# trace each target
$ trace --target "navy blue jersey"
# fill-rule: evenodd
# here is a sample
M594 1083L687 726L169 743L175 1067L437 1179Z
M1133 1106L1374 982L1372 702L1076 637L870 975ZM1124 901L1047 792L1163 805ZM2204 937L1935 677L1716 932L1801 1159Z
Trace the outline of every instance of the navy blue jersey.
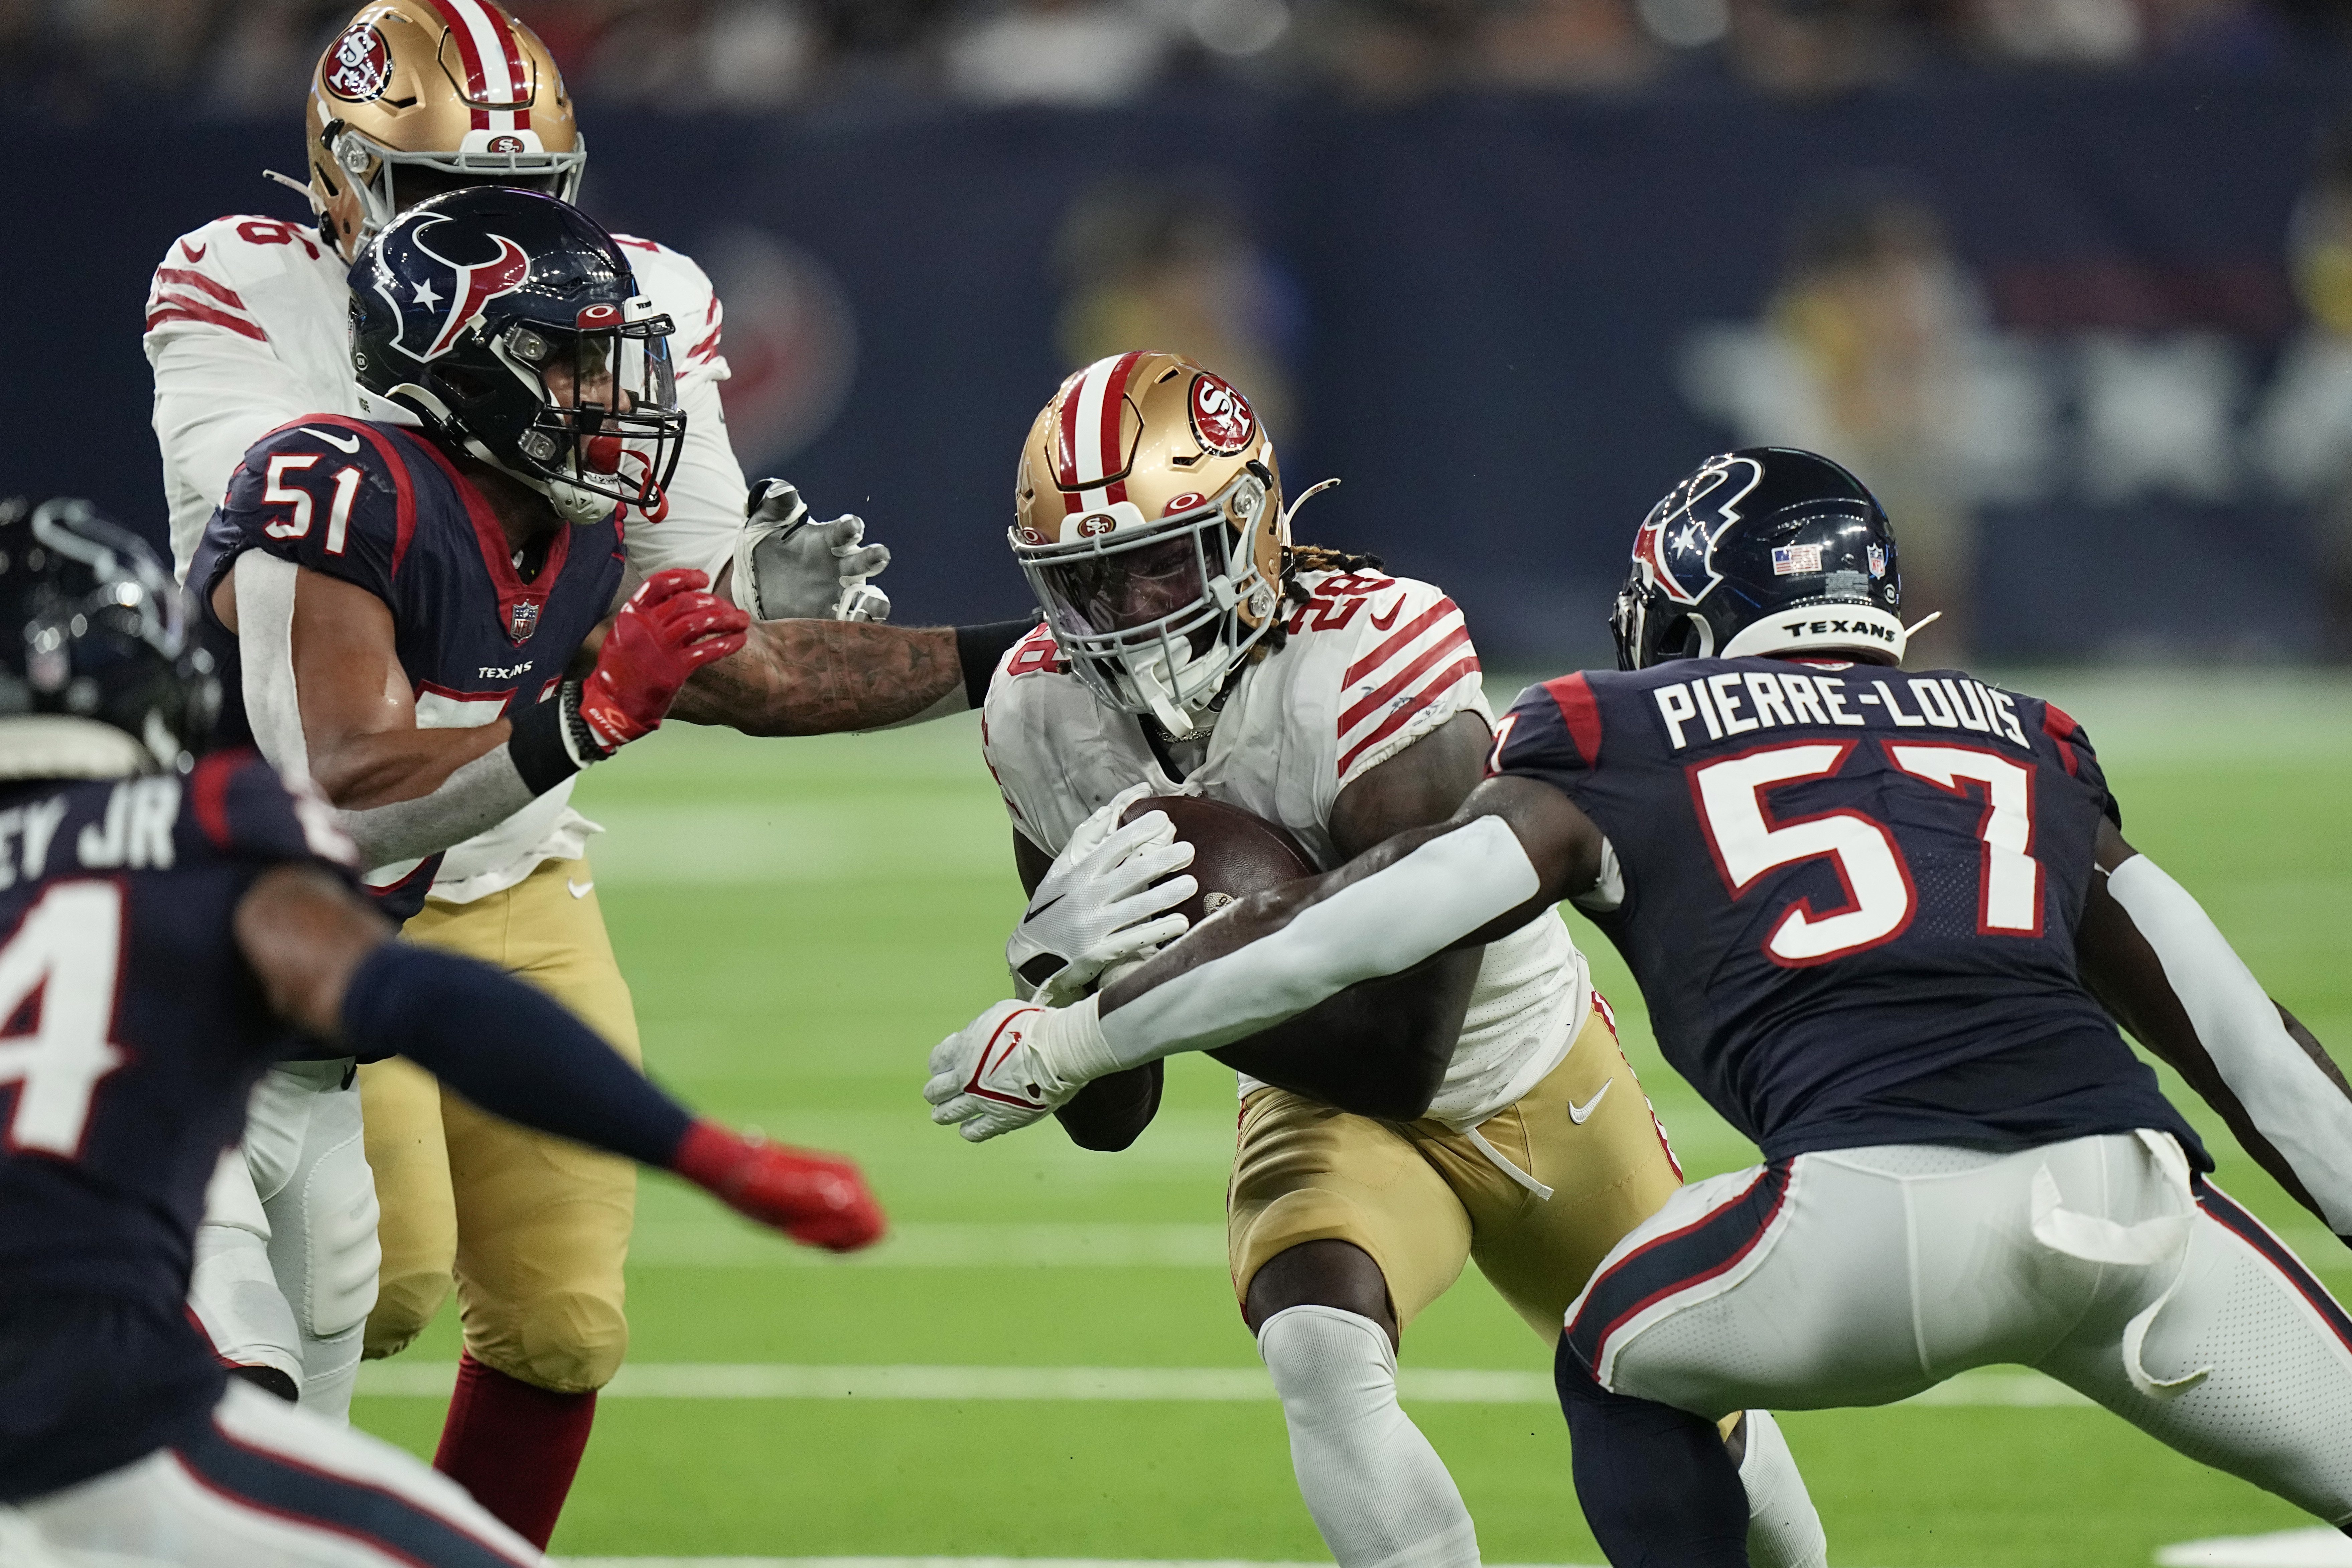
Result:
M257 549L361 587L383 601L392 614L397 656L412 687L422 729L490 723L522 704L551 699L576 651L612 609L625 568L618 521L558 528L528 580L517 567L490 503L441 448L419 430L340 416L313 416L275 430L249 449L195 552L188 577L224 665L224 684L233 702L241 682L234 639L217 623L211 595L244 551ZM443 858L436 855L418 862L373 870L367 880L388 914L403 920L418 910Z
M2002 1149L2147 1126L2174 1132L2201 1163L2202 1147L2078 978L2074 944L2101 816L2119 818L2087 736L2061 709L1952 671L1925 673L1755 658L1675 661L1641 671L1574 674L1526 690L1501 725L1493 770L1556 785L1607 834L1622 886L1605 875L1587 910L1624 955L1644 994L1664 1053L1720 1113L1776 1160L1811 1150L1901 1142L1958 1142Z
M125 1353L80 1345L69 1316L43 1331L41 1354L0 1355L0 1500L127 1461L155 1443L142 1421L210 1404L221 1374L182 1310L205 1192L221 1152L241 1137L250 1089L264 1068L294 1043L236 947L232 912L257 877L281 864L330 864L351 852L323 800L295 796L252 752L211 754L186 777L0 786L0 1340L23 1345L44 1302L64 1300L113 1303L89 1324L138 1349L138 1367L76 1370L62 1363ZM144 1414L50 1406L87 1374L142 1390Z

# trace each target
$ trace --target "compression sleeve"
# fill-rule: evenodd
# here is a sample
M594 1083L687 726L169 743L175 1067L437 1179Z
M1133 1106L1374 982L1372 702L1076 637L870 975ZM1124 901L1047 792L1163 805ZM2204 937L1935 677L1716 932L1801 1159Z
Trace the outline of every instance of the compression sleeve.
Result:
M2352 1236L2352 1102L2288 1032L2276 1006L2197 900L2145 855L2135 855L2108 874L2107 889L2153 950L2202 1046L2256 1126L2287 1162L2338 1235Z
M540 992L485 964L388 940L362 961L347 987L341 1016L346 1046L362 1058L405 1055L491 1114L646 1163L669 1167L693 1120L688 1111L641 1076L577 1018Z
M1355 984L1407 971L1528 901L1540 890L1541 879L1513 829L1501 817L1486 816L1428 841L1389 866L1307 907L1279 930L1188 970L1105 1014L1097 996L1066 1009L1049 1009L1030 1036L1030 1045L1047 1066L1069 1081L1088 1081L1182 1051L1212 1049L1277 1025Z

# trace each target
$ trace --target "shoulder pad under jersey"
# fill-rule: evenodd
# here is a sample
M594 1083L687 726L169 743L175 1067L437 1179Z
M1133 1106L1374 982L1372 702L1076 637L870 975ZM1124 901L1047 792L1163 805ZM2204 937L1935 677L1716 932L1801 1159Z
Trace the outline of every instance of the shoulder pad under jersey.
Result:
M627 256L641 291L675 321L670 351L678 374L701 374L717 380L728 379L730 370L720 352L723 311L715 288L703 269L690 257L657 242L631 235L616 234L613 237Z
M1314 574L1301 580L1311 595L1307 604L1294 606L1286 624L1288 656L1308 655L1337 668L1336 774L1341 788L1465 710L1486 713L1480 662L1460 610L1441 589L1425 582L1375 573Z
M316 231L307 226L251 215L232 215L213 221L175 239L154 271L146 308L148 331L220 330L264 342L267 335L240 295L239 289L282 273L289 264L315 264L329 254Z
M236 549L258 548L296 563L352 583L386 600L415 532L416 504L409 444L420 438L391 426L339 416L313 415L281 426L252 446L232 479L211 531L226 531Z

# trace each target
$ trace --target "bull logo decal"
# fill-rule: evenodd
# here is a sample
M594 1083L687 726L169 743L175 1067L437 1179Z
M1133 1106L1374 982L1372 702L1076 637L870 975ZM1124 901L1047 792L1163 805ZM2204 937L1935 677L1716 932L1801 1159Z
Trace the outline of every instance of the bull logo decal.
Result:
M1713 458L1661 500L1639 531L1633 554L1649 577L1676 603L1696 605L1722 578L1711 564L1715 544L1743 517L1738 506L1762 481L1763 466L1754 458L1726 454Z
M492 300L521 289L529 280L531 259L520 246L500 235L487 236L499 248L493 257L471 262L457 261L435 249L428 241L434 231L452 220L433 216L410 232L398 281L410 284L411 305L403 310L402 348L426 362L448 351ZM437 321L415 321L433 333L429 344L421 351L409 349L406 342L415 307L436 307L446 301L448 309ZM377 287L382 293L394 279L385 278L380 262Z

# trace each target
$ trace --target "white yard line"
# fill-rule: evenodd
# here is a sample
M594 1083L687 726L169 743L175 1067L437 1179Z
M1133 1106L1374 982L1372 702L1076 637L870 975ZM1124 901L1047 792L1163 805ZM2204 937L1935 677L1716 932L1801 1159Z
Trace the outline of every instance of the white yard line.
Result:
M2154 1560L2160 1568L2352 1568L2352 1539L2325 1526L2252 1536L2218 1538L2180 1543L2159 1549Z
M635 1363L625 1365L602 1397L706 1400L865 1400L930 1402L1271 1402L1276 1396L1263 1371L1244 1368L1205 1368ZM1409 1403L1550 1406L1558 1399L1547 1372L1406 1368L1400 1373L1400 1392ZM1963 1375L1907 1403L1921 1405L2020 1407L2086 1405L2081 1395L2031 1372L1981 1371ZM363 1397L447 1397L456 1372L451 1364L394 1363L363 1365L356 1392Z
M565 1568L1330 1568L1330 1564L1238 1560L1136 1560L976 1557L569 1557L553 1560ZM1570 1568L1567 1565L1496 1564L1488 1568Z

